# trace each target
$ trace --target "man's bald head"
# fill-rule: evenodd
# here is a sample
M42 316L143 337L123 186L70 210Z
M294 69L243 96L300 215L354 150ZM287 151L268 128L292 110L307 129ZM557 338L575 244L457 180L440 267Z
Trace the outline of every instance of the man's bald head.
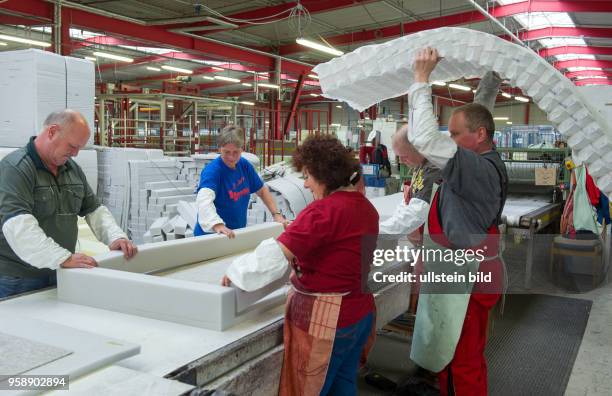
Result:
M394 152L399 158L401 163L410 166L420 166L425 160L425 159L408 140L408 125L406 124L396 131L392 136L392 144Z
M87 121L83 115L79 112L75 110L69 109L66 109L54 112L53 112L47 116L45 120L43 125L43 129L53 125L57 125L65 129L65 131L71 131L70 127L74 124L77 124L78 127L86 127L88 130L89 128Z
M61 166L71 157L78 155L78 153L87 143L91 134L87 121L83 115L76 110L68 109L64 109L48 115L44 122L42 131L40 132L35 141L35 145L39 154L47 166L52 168Z

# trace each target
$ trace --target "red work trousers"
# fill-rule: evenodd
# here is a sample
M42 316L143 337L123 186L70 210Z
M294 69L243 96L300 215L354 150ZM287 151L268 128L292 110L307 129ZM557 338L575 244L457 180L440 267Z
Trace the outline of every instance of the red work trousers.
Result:
M441 396L487 396L487 367L484 353L487 337L488 312L495 304L499 298L500 294L472 294L469 301L462 330L453 359L446 368L438 374Z

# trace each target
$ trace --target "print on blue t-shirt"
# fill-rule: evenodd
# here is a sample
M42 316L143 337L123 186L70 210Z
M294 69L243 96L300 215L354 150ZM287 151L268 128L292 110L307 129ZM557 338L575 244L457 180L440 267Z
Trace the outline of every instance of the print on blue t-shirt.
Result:
M252 165L245 158L240 158L235 169L228 167L219 156L205 167L201 174L200 181L197 191L203 188L209 188L215 192L215 196L214 205L218 214L223 220L228 228L233 229L245 228L246 224L246 217L250 194L259 191L263 185L262 181ZM202 229L198 221L193 235L202 235L206 234Z

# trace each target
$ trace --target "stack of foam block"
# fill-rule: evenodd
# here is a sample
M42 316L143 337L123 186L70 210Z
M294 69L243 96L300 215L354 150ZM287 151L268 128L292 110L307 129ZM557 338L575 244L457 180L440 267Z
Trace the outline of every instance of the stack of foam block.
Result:
M178 162L175 158L162 158L164 159L140 160L134 160L128 161L129 173L129 209L127 229L130 236L137 243L142 243L144 234L147 230L158 218L175 214L178 201L195 201L194 188L184 180L178 180L179 173Z
M147 232L143 236L143 242L147 243L194 237L193 231L195 227L196 217L196 207L194 202L180 201L174 207L174 211L156 219L150 226Z
M128 199L128 161L133 160L142 160L158 158L163 158L163 150L156 150L121 148L97 147L98 161L98 196L101 201L111 212L120 226L127 232L127 214L128 208L126 204Z
M9 51L0 53L0 85L4 94L0 96L0 146L9 147L20 147L26 144L30 137L39 133L46 117L52 112L71 107L81 112L88 121L89 125L93 130L95 86L94 64L87 60L62 56L46 51L29 49L27 50ZM88 143L93 144L93 133Z

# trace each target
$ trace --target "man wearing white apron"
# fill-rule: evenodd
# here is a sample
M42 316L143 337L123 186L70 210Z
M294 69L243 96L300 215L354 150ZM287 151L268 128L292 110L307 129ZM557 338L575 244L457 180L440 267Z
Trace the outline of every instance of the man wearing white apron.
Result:
M492 116L485 106L478 104L469 104L456 109L449 121L450 138L439 132L433 112L429 76L439 60L436 49L427 48L419 51L414 64L415 83L409 89L409 101L411 112L407 138L426 159L442 170L442 183L432 200L428 218L429 234L434 243L440 247L454 251L470 249L484 251L484 259L468 261L466 265L458 266L453 263L425 263L427 272L429 265L447 265L446 272L478 273L491 274L491 282L468 283L466 291L448 293L422 290L418 304L411 354L411 358L420 366L439 374L441 395L487 395L487 372L484 354L488 313L500 297L503 287L502 263L498 256L498 224L505 200L507 187L507 176L505 167L493 143L494 124Z

